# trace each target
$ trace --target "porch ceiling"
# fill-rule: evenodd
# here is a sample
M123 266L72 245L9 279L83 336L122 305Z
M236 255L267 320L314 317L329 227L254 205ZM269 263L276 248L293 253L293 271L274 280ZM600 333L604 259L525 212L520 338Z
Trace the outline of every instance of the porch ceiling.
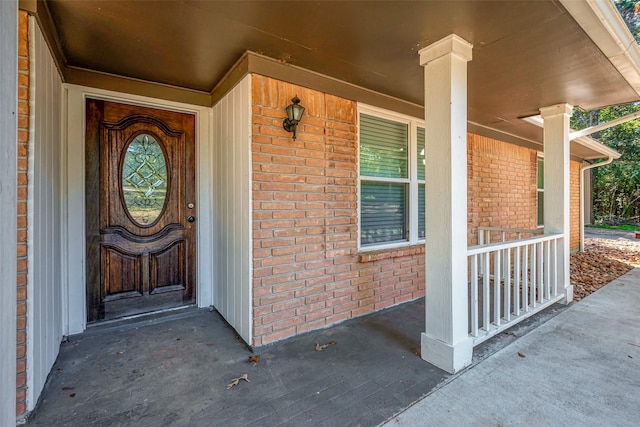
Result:
M638 94L558 1L342 1L329 2L315 1L86 1L48 0L48 5L65 69L81 68L210 93L243 53L248 50L419 105L423 105L423 71L416 52L452 32L474 44L473 58L468 67L469 121L535 141L541 141L541 129L517 118L538 113L540 107L565 102L587 109L639 100Z

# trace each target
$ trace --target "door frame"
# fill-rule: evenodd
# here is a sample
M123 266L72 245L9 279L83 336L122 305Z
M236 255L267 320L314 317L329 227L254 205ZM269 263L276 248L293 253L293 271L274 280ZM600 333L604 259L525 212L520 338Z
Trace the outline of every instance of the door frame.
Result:
M63 185L62 194L66 195L62 213L63 267L62 278L63 288L62 305L64 336L84 332L87 324L86 289L85 166L86 99L90 98L192 114L195 114L196 185L198 225L196 239L197 254L196 261L196 303L199 308L214 305L214 274L212 261L215 257L213 240L213 209L212 202L213 176L212 172L213 152L211 145L212 117L212 108L192 105L147 97L63 83L63 156Z

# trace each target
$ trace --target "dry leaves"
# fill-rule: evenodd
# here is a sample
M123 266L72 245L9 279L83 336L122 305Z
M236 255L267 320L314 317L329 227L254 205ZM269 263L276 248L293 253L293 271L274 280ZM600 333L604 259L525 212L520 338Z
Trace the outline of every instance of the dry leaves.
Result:
M240 380L243 380L247 382L250 382L248 378L248 374L244 373L246 374L242 374L240 377L232 379L232 381L228 384L227 385L227 389L230 389L235 386L238 385Z
M64 391L72 390L75 388L73 387L66 386L61 389Z
M329 343L321 345L317 343L316 342L315 349L317 351L322 351L331 345L333 345L337 344L336 341L330 341Z
M260 355L254 355L250 357L249 357L247 361L247 363L253 363L252 367L255 367L259 361L260 359Z
M570 272L571 282L574 286L574 301L578 301L599 289L608 283L631 270L633 267L640 266L640 242L623 239L616 240L593 238L586 238L585 243L585 251L571 256Z
M520 352L517 353L519 357L524 358L526 357L526 355Z

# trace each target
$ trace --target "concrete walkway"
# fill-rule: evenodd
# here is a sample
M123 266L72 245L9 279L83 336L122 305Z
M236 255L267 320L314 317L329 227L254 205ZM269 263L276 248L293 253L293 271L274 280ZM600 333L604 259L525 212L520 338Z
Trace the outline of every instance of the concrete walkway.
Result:
M578 303L574 304L541 326L464 372L451 378L432 393L386 423L388 426L640 426L640 269L634 269Z

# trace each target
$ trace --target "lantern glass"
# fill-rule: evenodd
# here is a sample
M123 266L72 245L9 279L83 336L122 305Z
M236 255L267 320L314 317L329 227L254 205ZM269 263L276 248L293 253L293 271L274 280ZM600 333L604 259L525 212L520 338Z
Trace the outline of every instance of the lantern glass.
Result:
M294 120L294 107L296 107L292 104L291 104L286 107L286 111L288 118L290 121Z
M304 112L305 108L298 104L294 104L287 107L287 113L289 117L293 116L292 119L299 122ZM292 107L292 113L289 113L289 107Z

